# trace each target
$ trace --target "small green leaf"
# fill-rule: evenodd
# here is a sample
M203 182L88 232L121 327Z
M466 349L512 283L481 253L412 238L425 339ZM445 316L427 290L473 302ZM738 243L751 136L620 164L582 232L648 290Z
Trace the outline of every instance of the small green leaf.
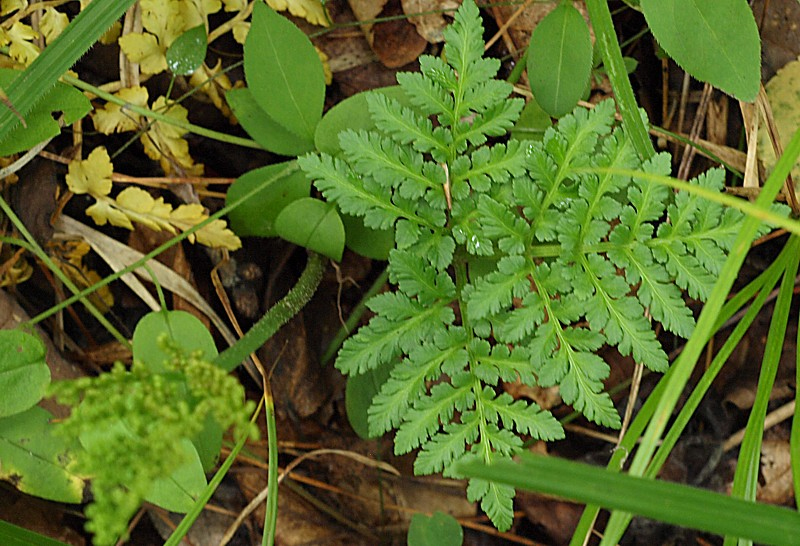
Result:
M24 411L35 405L44 397L46 389L50 382L50 371L45 361L45 347L37 337L18 330L1 330L0 335L0 392L13 394L0 396L0 417L4 417Z
M592 64L592 46L588 26L580 13L568 2L562 2L544 18L534 30L530 40L527 67L532 91L539 105L553 117L560 117L570 112L581 98L590 75Z
M310 139L301 137L286 128L266 113L259 105L248 88L228 90L225 97L235 116L246 132L265 149L274 153L286 156L296 156L314 149L314 142Z
M512 138L519 140L542 140L545 131L553 125L550 117L532 97L527 103L523 109L518 120L510 131Z
M335 206L313 198L308 197L294 201L283 209L276 219L275 224L275 229L279 236L290 242L294 243L319 253L337 261L341 261L345 240L344 226Z
M135 329L133 337L133 359L144 362L152 371L162 374L165 370L164 362L169 361L172 357L159 346L158 339L162 334L166 334L176 345L188 353L197 350L202 351L205 359L212 362L218 353L213 338L207 328L199 319L184 311L159 311L149 313L140 319Z
M373 399L387 380L392 367L391 365L382 365L359 375L348 375L345 394L345 403L348 420L356 433L363 439L368 439L374 437L369 434L368 410L372 403Z
M0 142L0 157L27 150L43 141L56 136L60 133L61 129L57 120L63 115L63 121L65 125L69 125L85 116L92 108L91 103L80 91L68 85L59 82L43 96L25 116L27 129L17 122L14 127ZM0 72L0 87L7 89L15 79L24 73L17 70L2 68ZM0 106L1 110L6 110L6 106Z
M253 10L252 25L244 45L244 65L246 78L256 103L276 122L305 140L313 142L316 127L322 115L325 91L324 75L321 60L307 36L288 20L260 2L256 2Z
M360 255L377 260L388 260L389 252L394 248L395 242L394 229L382 230L375 229L365 226L362 218L340 213L345 229L347 247Z
M0 478L10 482L20 491L43 498L59 502L78 503L82 500L84 485L83 480L67 470L70 460L69 447L62 435L53 434L54 426L49 422L54 416L36 405L24 412L0 419Z
M283 208L297 199L309 196L311 183L302 171L296 170L287 176L275 178L289 165L285 162L271 165L250 171L237 179L230 187L226 196L226 202L233 202L257 187L263 186L261 190L230 213L229 218L231 227L238 236L249 236L272 237L277 236L274 225L275 220Z
M755 99L760 85L760 40L757 26L752 12L746 0L716 0L712 2L700 0L641 0L641 7L650 28L661 47L683 68L695 78L707 82L740 100L751 101Z
M208 44L205 25L201 24L186 31L173 41L166 52L166 56L167 66L173 74L183 76L190 75L201 66L205 58Z
M318 151L332 155L338 154L341 150L339 142L339 133L346 129L371 131L375 129L375 125L369 112L367 98L370 93L379 93L397 101L403 106L408 107L411 103L400 86L391 86L355 94L338 103L325 114L318 125L315 134L315 144Z
M183 439L180 445L183 452L184 463L179 467L167 478L159 479L154 482L150 494L146 497L147 501L174 512L185 513L191 509L197 499L203 491L207 484L199 456L193 444L188 440Z
M463 541L463 531L457 520L452 516L437 510L432 516L427 516L423 514L413 514L408 534L407 541L408 546L460 546Z

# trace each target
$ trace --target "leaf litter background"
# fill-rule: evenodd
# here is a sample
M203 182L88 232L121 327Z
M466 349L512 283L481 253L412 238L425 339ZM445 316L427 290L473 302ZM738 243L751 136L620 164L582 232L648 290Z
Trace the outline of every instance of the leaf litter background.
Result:
M320 356L385 264L346 252L341 263L330 267L313 301L262 348L258 354L270 369L277 414L282 470L290 470L280 485L277 544L403 544L411 514L441 510L456 516L465 528L465 544L566 544L580 514L580 506L521 492L517 498L517 517L511 532L499 535L475 506L465 500L463 484L434 477L413 478L410 457L394 458L389 439L361 441L351 429L344 410L344 378ZM315 2L303 0L273 5L291 11L291 18L326 56L333 79L326 93L326 109L358 91L394 84L396 70L413 70L420 53L438 53L447 11L458 6L453 0L336 0L327 4L334 27L318 36L324 17ZM740 431L752 405L769 317L767 308L740 345L661 473L662 478L725 491L730 489ZM736 103L717 91L701 102L703 86L686 78L677 66L656 59L652 39L644 34L622 51L640 62L632 77L639 101L655 124L721 146L737 147L741 124ZM234 253L237 281L227 290L244 330L295 283L302 267L304 251L277 239L245 240L242 249ZM100 257L90 253L82 260L56 244L50 219L59 207L58 194L64 190L66 167L47 159L38 159L20 174L21 182L9 188L13 207L43 245L53 247L63 261L85 264L85 275L106 275L110 270ZM47 362L55 379L72 378L106 369L113 361L131 358L76 307L39 333L48 344ZM764 439L759 500L792 505L787 418L794 393L795 324L788 335L770 409L773 422ZM218 544L243 508L266 487L264 442L250 445L189 536L193 545ZM219 207L227 183L249 170L280 161L280 157L188 135L188 160L180 165L186 174L199 173L192 161L203 164L212 195L201 202L212 210ZM76 545L88 544L80 512L74 506L54 504L18 493L10 484L1 481L0 518ZM42 268L3 254L3 279L9 286L0 292L0 328L10 328L62 297ZM793 0L758 0L752 4L762 32L764 82L800 54L800 4ZM548 5L492 6L482 12L492 55L504 59L503 70L510 71ZM147 143L127 145L130 134L107 136L86 131L83 146L86 151L101 146L114 153L115 176L155 177L176 165L147 151ZM531 449L604 465L616 439L578 420L569 422L567 440ZM203 298L222 314L209 273L219 257L191 244L162 254L161 261L194 285ZM719 539L636 519L625 539L626 544L715 544ZM112 44L95 46L75 69L85 81L103 83L121 78L119 49ZM147 308L137 296L119 285L100 295L117 326L128 336ZM130 544L159 544L176 520L158 508L146 507L135 521ZM226 132L238 132L215 105L192 97L184 103L190 122ZM107 227L104 231L133 250L147 252L170 236L138 225L134 232ZM603 355L613 366L607 387L622 386L615 399L623 412L634 363L611 352ZM756 246L740 276L743 284L768 264L783 240L778 237ZM555 392L505 386L513 397L529 397L561 418L570 416ZM229 544L258 544L263 516L263 504L241 523ZM684 147L660 140L674 155L675 168L687 179L710 165L701 157L686 158ZM206 65L226 65L241 59L241 46L226 38L212 45ZM625 9L616 16L621 42L645 28L643 18ZM146 81L148 95L138 97L140 104L166 93L168 80L163 74ZM94 200L75 195L64 211L90 225L85 211ZM50 153L68 158L71 142L68 135L51 144ZM592 103L609 95L609 84L601 78L593 80ZM192 304L177 296L171 298L171 308L186 309L207 320ZM148 197L174 202L171 192L162 187L149 190ZM729 331L724 327L708 349L709 360ZM677 355L682 341L663 337L666 348ZM656 378L644 377L639 399L646 397ZM242 380L257 399L256 385L243 373ZM180 78L173 98L189 88ZM228 74L233 83L244 78L240 70ZM387 17L380 23L355 24ZM420 17L392 17L426 12ZM211 18L211 27L226 20Z

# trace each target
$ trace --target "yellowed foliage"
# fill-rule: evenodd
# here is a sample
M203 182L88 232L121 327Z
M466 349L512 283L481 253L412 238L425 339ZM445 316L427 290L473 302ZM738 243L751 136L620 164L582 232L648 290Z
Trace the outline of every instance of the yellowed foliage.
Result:
M154 122L148 131L140 137L145 152L151 159L158 160L165 173L172 174L179 170L187 175L196 176L203 175L203 164L196 164L189 154L188 143L183 137L186 131L173 125L161 122ZM165 110L166 100L163 96L157 98L151 107L155 111L162 111L167 116L180 122L187 123L188 110L179 104L171 104L169 108Z
M113 166L107 152L104 147L96 147L85 160L78 160L70 162L66 179L68 187L74 194L88 194L96 198L109 194L112 187Z
M244 44L250 28L250 23L241 21L234 24L232 28L232 33L235 41L240 44Z
M0 0L0 16L4 16L16 11L24 9L28 6L28 0Z
M133 186L125 188L115 199L109 196L112 184L111 177L114 168L104 147L98 147L84 160L77 160L70 163L66 180L69 188L73 193L80 194L86 193L95 198L96 202L87 209L86 213L99 225L109 224L133 230L135 222L157 231L164 230L170 233L186 230L209 218L200 204L181 205L175 209L160 197L155 198L143 189ZM242 246L240 239L228 229L225 222L221 220L214 220L187 239L209 246L227 248L234 251Z
M83 259L91 248L89 244L83 241L61 241L50 247L50 254L58 258L56 262L64 273L81 289L86 288L100 281L101 277L97 272L88 268L84 263ZM89 295L90 301L103 313L108 312L115 302L108 286L103 286Z
M123 107L117 104L109 102L102 108L96 109L92 117L94 125L96 130L104 134L109 134L128 131L134 131L138 129L140 125L141 119L139 115L128 111L123 111ZM124 88L119 91L115 95L128 103L143 107L147 107L148 96L148 92L146 88L142 87L132 87L130 88Z
M185 30L201 25L207 25L207 19L208 15L216 13L222 8L221 0L193 0L180 2L178 6L179 8L180 16L183 20L185 25Z
M224 7L224 11L229 12L240 11L244 9L247 5L247 0L222 0Z
M266 0L268 5L277 11L283 11L288 10L291 15L303 18L313 24L327 27L329 24L329 18L323 3L318 0Z
M30 64L39 54L39 48L31 41L38 37L38 33L29 26L21 22L17 21L8 29L0 28L0 46L9 45L9 56L18 62L24 65Z
M104 45L109 45L113 44L117 42L120 36L122 29L122 25L120 21L115 21L109 29L100 37L99 42Z
M209 99L228 119L233 120L233 115L224 98L224 93L234 87L227 75L221 73L221 60L218 60L216 65L211 69L203 63L191 76L189 80L189 84L198 89L209 98Z
M45 42L49 45L66 27L69 23L69 19L67 15L58 11L51 7L45 9L40 21L40 30L44 36Z
M156 74L164 71L167 67L165 54L166 48L161 45L155 35L147 33L129 33L119 38L118 42L122 50L131 62L138 63L142 72L148 74Z

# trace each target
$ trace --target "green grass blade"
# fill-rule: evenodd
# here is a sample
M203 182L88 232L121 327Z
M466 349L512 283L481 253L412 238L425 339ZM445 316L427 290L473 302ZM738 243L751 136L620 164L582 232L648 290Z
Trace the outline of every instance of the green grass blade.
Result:
M76 16L55 41L47 47L42 52L20 76L5 90L9 100L24 117L45 92L50 90L56 82L100 37L133 4L135 0L95 0ZM0 107L0 142L10 130L21 122L11 110L5 107Z
M787 265L771 320L759 377L755 400L749 417L739 455L731 495L747 500L755 500L757 491L764 423L784 343L792 299L795 277L800 259L800 254L796 251L790 254L791 259ZM725 539L725 544L733 544L738 541L730 536Z
M4 521L0 520L0 544L7 546L67 546L65 543L9 523Z
M475 461L456 464L454 470L460 475L485 479L524 489L565 498L582 503L597 503L609 508L630 512L668 523L718 534L728 534L747 537L760 543L785 546L800 545L800 513L780 507L750 502L690 486L615 473L605 469L558 458L539 456L525 453L520 458L520 462L503 461L487 466Z
M589 13L593 29L602 54L604 65L613 89L623 121L625 131L633 143L636 151L642 158L646 159L655 155L655 150L651 141L646 127L639 112L639 108L630 83L618 40L614 28L607 0L586 0L586 6Z
M796 505L800 506L800 455L800 417L800 403L798 403L798 394L796 389L795 400L795 408L792 423L790 438L790 453L795 454L791 456L791 466ZM800 380L800 349L796 357L796 386ZM800 347L800 328L798 328L796 347Z

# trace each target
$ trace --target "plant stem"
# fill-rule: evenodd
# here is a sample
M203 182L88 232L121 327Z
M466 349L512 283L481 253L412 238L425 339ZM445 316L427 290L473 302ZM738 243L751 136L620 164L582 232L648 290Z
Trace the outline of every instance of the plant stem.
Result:
M284 298L277 303L234 345L217 356L215 364L228 371L232 370L244 361L250 354L254 352L284 324L300 311L313 295L321 280L325 264L324 258L316 253L310 253L306 267L297 283Z

